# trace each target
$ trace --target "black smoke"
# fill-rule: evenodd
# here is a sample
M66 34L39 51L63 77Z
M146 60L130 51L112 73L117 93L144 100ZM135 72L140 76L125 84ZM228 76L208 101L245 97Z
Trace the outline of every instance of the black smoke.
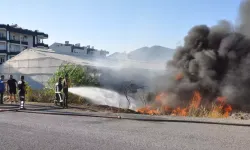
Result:
M199 25L191 28L184 40L184 45L178 48L172 60L167 63L168 69L172 69L175 75L181 72L184 76L183 80L175 81L170 79L166 88L167 91L176 95L175 98L182 100L189 99L189 98L194 90L199 90L204 98L204 100L210 101L214 100L218 96L225 96L230 104L250 104L250 0L246 0L241 3L239 11L239 17L240 21L238 26L224 20L220 21L217 25L210 27L203 25Z

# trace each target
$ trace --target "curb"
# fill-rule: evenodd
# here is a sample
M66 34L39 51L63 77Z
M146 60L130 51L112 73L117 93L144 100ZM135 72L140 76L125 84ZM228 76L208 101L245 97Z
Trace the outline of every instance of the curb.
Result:
M11 111L16 111L13 109L0 109L0 112Z
M94 117L107 118L118 119L122 119L138 121L158 122L169 122L188 123L192 123L207 124L222 125L235 126L239 126L250 127L250 123L237 123L228 121L208 120L204 120L206 119L201 120L200 118L183 118L178 119L178 117L167 117L163 118L155 116L140 115L139 117L134 116L126 114L107 113L107 114L98 113L88 112L83 113L65 112L43 112L39 111L21 110L16 110L17 112L30 113L39 114L56 115L60 115L77 116Z

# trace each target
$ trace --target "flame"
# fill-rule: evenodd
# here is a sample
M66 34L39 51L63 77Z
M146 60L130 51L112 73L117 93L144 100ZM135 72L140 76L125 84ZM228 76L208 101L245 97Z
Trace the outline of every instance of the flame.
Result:
M213 111L221 112L222 113L224 117L228 117L232 110L232 106L228 104L226 104L226 97L218 97L217 100L219 106L214 110Z
M163 110L166 112L168 112L172 110L171 107L170 107L166 105L167 106L163 106Z
M195 91L191 100L191 102L188 107L183 108L179 107L175 108L171 108L170 106L166 105L162 105L161 110L162 111L160 111L149 106L144 107L137 110L137 112L144 114L149 114L151 115L165 113L169 113L169 111L171 115L183 116L187 116L189 108L198 108L200 104L201 100L201 96L199 92L197 91ZM167 94L165 93L160 93L155 97L155 101L158 103L162 104L163 102L163 98L166 98L167 96Z
M148 106L141 108L136 111L142 114L156 115L159 115L161 113L156 109L154 109L149 106Z
M226 97L220 96L222 97L217 97L217 102L222 105L224 105L225 101L226 101Z
M197 91L195 91L192 98L191 102L189 106L191 108L196 108L197 109L200 105L202 97L201 96L199 92Z
M193 96L190 102L190 103L187 107L183 108L178 107L172 111L172 115L183 116L187 116L188 114L188 110L193 108L197 109L199 106L202 98L199 92L198 91L194 91Z
M184 77L182 73L180 73L176 75L175 78L176 80L180 80Z
M161 93L157 95L156 94L155 101L157 102L161 104L162 104L163 100L163 98L167 97L167 94L165 93Z
M172 111L172 115L181 116L187 116L187 110L189 109L185 108L181 109L182 108L178 107Z
M224 108L224 115L222 116L227 117L228 117L232 110L232 109L231 105L227 104Z
M170 114L176 116L195 116L191 114L191 113L196 111L200 109L201 102L202 98L201 93L198 91L194 91L193 94L192 99L191 97L190 102L186 107L182 107L178 106L175 108L171 107L168 105L164 104L164 99L167 99L167 93L161 93L157 95L156 94L155 101L156 103L161 105L161 106L157 108L148 105L148 106L139 109L136 111L142 114L156 115L165 114ZM222 117L228 117L230 114L232 110L232 109L231 105L227 104L226 103L226 97L219 97L216 99L217 104L214 105L210 110L208 115L206 116L215 118Z

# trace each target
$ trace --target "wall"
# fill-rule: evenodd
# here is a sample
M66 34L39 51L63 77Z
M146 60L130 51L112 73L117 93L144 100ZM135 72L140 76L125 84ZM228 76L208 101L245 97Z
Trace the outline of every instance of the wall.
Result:
M0 62L1 64L5 62L6 58L6 54L0 54Z
M93 54L93 56L97 56L95 57L101 56L100 53L100 51L94 51Z
M41 46L37 46L37 48L43 49L47 49L47 47Z
M22 34L11 32L10 33L10 40L14 40L13 37L14 36L15 36L15 40L18 41L20 40L20 35Z
M4 35L2 36L6 37L6 30L4 29L0 29L0 33L2 33L0 35Z
M10 40L13 40L13 36L15 36L15 40L18 41L22 40L23 41L28 42L31 47L33 44L33 36L29 35L22 34L13 32L10 32Z
M26 48L27 50L27 46L25 45L21 45L21 51L25 50Z
M20 52L21 50L20 49L20 45L11 43L9 43L9 52Z
M33 36L29 35L27 36L28 48L30 48L34 47L33 44Z
M0 50L6 50L6 42L0 42Z
M49 48L57 52L58 53L72 53L72 46L68 45L70 46L66 46L65 44L59 43L53 43ZM78 53L82 55L85 55L97 57L106 57L106 55L101 55L101 51L97 50L98 51L90 51L87 55L87 50L88 48L86 47L85 46L83 50L81 46L81 48L78 48L74 46L73 53Z
M71 46L66 46L63 44L57 43L55 43L51 45L50 48L51 49L57 52L58 53L71 53Z
M37 43L44 43L44 39L48 39L46 38L45 37L41 35L37 35Z
M22 45L18 44L9 43L9 52L20 52L26 49L28 47L26 45Z
M75 48L73 51L76 53L80 53L86 55L87 53L87 49L86 47L83 51L83 49L79 49Z

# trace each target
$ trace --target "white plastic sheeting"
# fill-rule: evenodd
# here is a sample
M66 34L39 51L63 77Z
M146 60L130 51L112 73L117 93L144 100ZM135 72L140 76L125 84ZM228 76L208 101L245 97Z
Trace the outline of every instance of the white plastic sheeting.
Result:
M61 60L54 58L48 56L41 53L39 53L33 50L25 50L16 56L6 62L0 66L0 73L4 75L5 75L6 80L11 73L13 75L15 79L19 80L20 76L20 75L24 75L26 80L33 89L38 89L42 88L46 85L48 80L54 73L61 64L62 64L63 60Z

